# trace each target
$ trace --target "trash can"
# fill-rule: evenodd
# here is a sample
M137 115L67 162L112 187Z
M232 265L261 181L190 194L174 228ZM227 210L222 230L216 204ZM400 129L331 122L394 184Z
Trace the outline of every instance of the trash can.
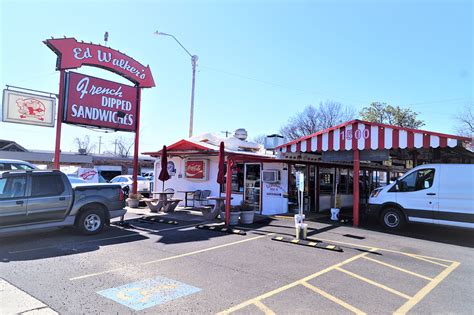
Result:
M297 225L296 230L296 238L301 240L305 240L307 237L307 224L303 223L301 223Z

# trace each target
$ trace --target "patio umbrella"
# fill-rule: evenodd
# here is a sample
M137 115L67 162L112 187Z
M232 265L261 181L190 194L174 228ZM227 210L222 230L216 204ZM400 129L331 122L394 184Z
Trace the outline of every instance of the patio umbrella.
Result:
M168 180L170 177L167 166L168 163L167 158L167 150L166 145L164 145L162 150L161 159L161 170L158 178L163 182L162 192L163 190L164 192L164 182Z
M224 142L221 142L220 144L219 155L218 170L217 179L217 183L222 184L224 184L225 180L225 164L224 166L225 161ZM221 193L221 191L219 194L220 197Z

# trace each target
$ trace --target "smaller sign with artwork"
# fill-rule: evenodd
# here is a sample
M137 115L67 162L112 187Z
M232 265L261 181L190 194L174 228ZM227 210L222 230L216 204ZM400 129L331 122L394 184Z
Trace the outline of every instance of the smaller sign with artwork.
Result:
M208 160L204 159L194 159L192 160L188 159L185 163L185 176L187 179L200 180L207 180L208 178Z
M5 89L3 92L3 100L2 121L7 122L42 126L53 127L55 122L54 118L56 106L56 99L52 97L48 97L40 95Z

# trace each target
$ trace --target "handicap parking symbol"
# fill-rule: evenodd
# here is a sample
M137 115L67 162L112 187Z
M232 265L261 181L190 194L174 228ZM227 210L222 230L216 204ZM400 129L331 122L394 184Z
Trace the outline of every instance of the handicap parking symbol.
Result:
M159 276L155 278L136 282L96 292L103 296L137 311L168 302L201 291L201 289L174 280Z

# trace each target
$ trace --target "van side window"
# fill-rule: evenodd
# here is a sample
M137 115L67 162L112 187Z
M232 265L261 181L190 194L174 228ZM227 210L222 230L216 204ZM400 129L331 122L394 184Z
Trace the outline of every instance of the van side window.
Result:
M433 169L422 169L408 175L399 182L399 192L406 192L417 191L427 189L432 187L434 178L435 170Z
M32 197L53 196L61 195L65 190L65 189L61 175L57 175L42 175L32 176L32 186L31 195Z

